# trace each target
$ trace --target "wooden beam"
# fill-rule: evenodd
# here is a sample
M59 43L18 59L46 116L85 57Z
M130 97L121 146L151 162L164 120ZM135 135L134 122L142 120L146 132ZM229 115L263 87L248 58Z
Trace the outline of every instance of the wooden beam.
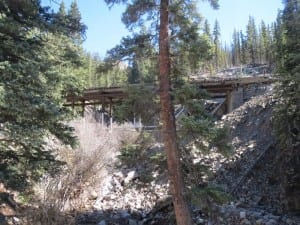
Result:
M251 77L229 78L198 79L192 80L191 82L199 86L198 87L206 90L213 95L219 95L220 93L227 94L231 92L239 87L245 87L249 85L256 84L269 84L276 81L275 79L269 76L253 76ZM84 91L82 96L70 95L66 97L66 101L65 106L76 106L84 104L87 105L96 105L105 103L108 104L113 104L121 102L124 99L128 97L127 89L123 87L111 87L105 88L102 87L98 88L91 88ZM154 91L159 90L154 84L146 86ZM138 83L131 86L139 87Z

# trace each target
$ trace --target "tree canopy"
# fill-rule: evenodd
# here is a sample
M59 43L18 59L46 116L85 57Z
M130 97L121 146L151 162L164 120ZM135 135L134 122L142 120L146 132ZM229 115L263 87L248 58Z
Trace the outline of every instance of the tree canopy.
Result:
M287 210L300 212L300 208L298 203L300 199L299 193L298 191L300 187L300 154L299 150L300 140L300 68L300 22L300 0L285 0L284 3L285 7L278 19L277 36L276 42L277 50L277 64L279 84L276 88L276 95L278 102L275 111L274 121L276 134L278 139L281 151L278 157L279 161L281 175L283 179L283 187L286 199L284 201Z
M278 62L277 64L280 83L277 89L277 96L279 99L279 103L277 109L277 114L276 121L279 138L281 145L289 149L294 148L299 145L300 137L300 130L299 126L300 122L300 82L299 52L300 46L300 25L299 21L300 17L299 6L299 0L287 0L281 17L282 23L281 27L279 28L282 32L283 38L278 40L282 44L279 44L280 48L278 50Z
M63 105L63 97L66 92L77 92L80 88L80 82L76 77L68 73L68 68L76 68L79 57L79 51L70 34L76 33L83 36L85 28L77 21L73 24L66 24L66 20L72 19L72 15L64 15L62 5L58 14L49 11L49 8L41 6L39 0L0 0L0 38L1 42L0 51L0 90L1 94L0 105L0 131L1 135L0 142L0 181L11 187L21 189L27 186L32 179L36 179L45 171L53 169L57 161L51 149L47 148L45 138L53 136L59 139L64 144L74 146L76 141L71 128L64 123L70 116L69 112Z

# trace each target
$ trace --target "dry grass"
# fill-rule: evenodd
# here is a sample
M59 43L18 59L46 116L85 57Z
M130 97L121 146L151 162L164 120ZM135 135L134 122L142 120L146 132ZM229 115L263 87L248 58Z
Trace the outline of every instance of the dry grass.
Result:
M73 225L75 224L75 220L73 215L67 215L69 214L63 212L62 214L61 210L56 206L58 205L53 205L49 203L41 203L35 208L31 208L26 210L26 214L22 221L21 225Z
M36 185L35 189L37 196L36 207L30 209L26 213L26 218L22 224L27 225L38 224L47 225L70 225L75 224L74 217L69 216L88 208L87 203L89 199L89 190L93 190L97 193L101 185L102 179L107 175L109 168L117 157L121 144L125 140L133 139L137 136L137 132L130 131L125 133L123 129L114 129L111 133L108 128L103 126L95 121L91 115L71 122L71 125L75 128L77 136L80 142L79 148L74 150L63 148L59 151L59 158L67 163L62 172L55 177L46 176L41 182Z

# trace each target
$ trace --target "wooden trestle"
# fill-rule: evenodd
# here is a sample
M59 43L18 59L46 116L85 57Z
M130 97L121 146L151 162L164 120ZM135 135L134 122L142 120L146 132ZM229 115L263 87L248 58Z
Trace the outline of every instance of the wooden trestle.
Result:
M225 96L227 103L231 101L230 97L233 90L255 84L269 84L274 82L275 80L272 76L268 75L262 76L249 76L234 78L211 77L209 78L200 78L191 80L190 82L197 85L199 88L207 90L207 92L211 93L212 97ZM128 96L127 89L124 87L101 87L97 88L90 88L85 90L81 96L69 95L66 98L66 106L82 106L84 111L85 105L96 105L109 106L109 110L111 115L111 109L112 105L120 102ZM155 90L155 86L153 85L149 87Z

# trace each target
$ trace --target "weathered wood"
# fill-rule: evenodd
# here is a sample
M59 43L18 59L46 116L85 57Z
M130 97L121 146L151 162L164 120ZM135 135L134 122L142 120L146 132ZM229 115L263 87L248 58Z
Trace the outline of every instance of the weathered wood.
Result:
M276 80L271 76L257 76L253 77L227 78L193 79L191 82L196 85L200 88L207 90L212 96L217 95L229 93L236 89L240 87L247 87L248 85L259 84L269 84L274 82ZM81 96L70 95L66 96L66 101L65 106L82 106L82 101L86 105L115 104L120 102L124 99L128 97L127 88L123 87L100 87L98 88L90 88L85 90ZM154 90L159 90L155 85L148 85L147 88ZM134 83L133 87L138 87L140 86Z

